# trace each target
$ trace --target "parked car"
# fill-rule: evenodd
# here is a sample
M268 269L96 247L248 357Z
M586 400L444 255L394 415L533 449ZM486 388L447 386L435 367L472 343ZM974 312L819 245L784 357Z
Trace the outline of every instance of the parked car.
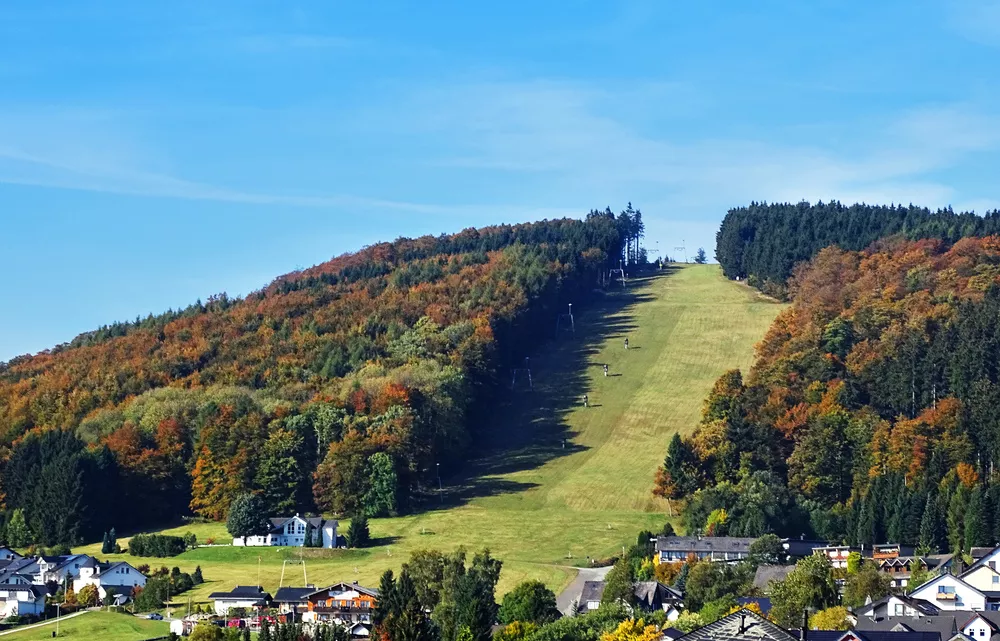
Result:
M152 613L147 615L146 619L153 620L161 621L165 618L160 614L156 613Z

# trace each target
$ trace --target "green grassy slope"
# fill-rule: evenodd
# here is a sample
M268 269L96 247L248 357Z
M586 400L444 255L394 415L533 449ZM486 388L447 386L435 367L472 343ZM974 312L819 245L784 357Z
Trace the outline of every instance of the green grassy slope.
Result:
M531 360L536 391L515 391L498 407L490 424L481 426L483 444L463 475L445 475L440 507L409 516L370 521L378 546L360 551L306 550L309 583L321 584L354 579L374 586L384 568L397 568L415 548L489 547L504 563L500 592L527 578L541 579L557 592L576 575L571 565L587 564L587 557L606 557L631 541L639 529L661 527L668 506L650 495L653 476L664 455L670 434L692 430L698 420L703 400L714 381L725 369L750 366L754 347L780 308L743 285L724 280L717 265L676 267L669 273L630 282L628 290L612 292L599 304L576 316L576 334L564 333ZM200 564L208 582L191 593L195 601L204 600L211 591L257 582L259 557L260 583L272 590L278 586L283 560L299 558L300 550L202 548L172 559L144 560L152 565L177 565L187 572ZM202 542L211 535L221 542L228 540L222 523L179 528L172 532L194 531ZM287 566L284 584L302 584L302 569ZM588 393L591 407L583 408L579 397ZM609 363L612 376L604 378L602 364ZM80 550L99 555L99 544ZM538 331L553 333L555 321ZM625 352L622 341L627 334L631 349ZM135 565L144 561L126 557Z
M105 641L137 641L166 635L170 632L168 623L161 621L152 621L128 615L109 612L88 612L67 620L60 621L58 638L91 639ZM56 629L55 623L48 624L0 636L5 641L31 641L53 638L53 633Z

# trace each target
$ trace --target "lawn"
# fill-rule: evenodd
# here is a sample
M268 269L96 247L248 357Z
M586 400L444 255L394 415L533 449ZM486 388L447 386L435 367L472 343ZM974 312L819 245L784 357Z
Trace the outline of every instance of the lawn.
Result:
M627 290L613 292L576 317L576 333L565 332L530 358L535 389L512 392L496 409L493 420L478 427L480 448L462 472L442 471L446 481L438 508L396 518L370 520L376 546L355 552L264 548L200 548L171 559L125 559L135 564L178 566L187 572L201 565L206 583L182 597L204 602L210 592L258 582L272 592L280 585L301 585L304 580L299 558L304 558L308 581L317 585L354 580L374 586L383 570L398 567L413 549L488 548L504 562L500 593L528 578L539 579L558 592L575 577L574 567L611 554L633 540L638 530L660 528L672 506L651 496L652 480L673 432L687 433L697 424L703 400L717 377L727 369L751 365L754 346L781 308L744 285L724 280L718 266L674 266L667 274L631 281ZM201 542L212 536L220 543L229 540L223 524L195 524L166 532L194 532ZM99 555L99 544L75 550ZM581 395L589 395L590 408L582 407ZM603 363L609 364L611 376L603 376ZM626 335L631 349L623 349Z
M128 615L109 612L88 612L67 620L60 621L58 638L97 639L104 641L138 641L168 635L169 631L168 623L161 621L152 621ZM54 623L1 636L4 641L29 641L51 639L56 627Z

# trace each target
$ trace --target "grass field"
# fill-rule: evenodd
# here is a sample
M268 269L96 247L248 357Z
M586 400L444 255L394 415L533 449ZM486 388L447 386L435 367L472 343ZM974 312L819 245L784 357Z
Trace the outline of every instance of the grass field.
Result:
M651 496L652 480L673 432L688 432L697 424L703 400L716 378L726 369L750 366L754 346L781 308L745 286L723 279L717 265L672 267L669 273L630 282L628 290L614 292L576 317L576 334L565 333L530 359L536 391L513 392L495 412L493 422L479 427L481 447L461 473L447 474L439 508L397 518L371 520L370 526L378 545L364 550L339 551L266 548L200 548L171 559L128 560L134 564L179 566L187 572L200 564L207 582L182 598L204 601L210 592L258 582L272 591L279 585L283 562L305 555L309 583L322 584L354 580L373 586L386 568L397 568L413 549L488 548L505 563L499 589L502 593L528 577L542 580L557 592L575 577L573 566L587 564L587 557L604 558L632 541L639 530L660 528L666 518L667 504ZM228 538L223 524L196 524L167 532L193 531L201 542L211 536L224 543ZM301 585L304 577L300 566L287 567L284 585ZM99 555L99 544L75 550ZM583 408L579 398L588 393L591 407ZM601 364L609 363L612 376L604 377ZM632 349L622 347L626 335Z
M151 621L128 615L108 612L88 612L64 621L60 621L58 638L94 639L104 641L139 641L169 634L169 625L162 621ZM5 641L33 641L53 638L52 634L56 628L54 623L0 636Z

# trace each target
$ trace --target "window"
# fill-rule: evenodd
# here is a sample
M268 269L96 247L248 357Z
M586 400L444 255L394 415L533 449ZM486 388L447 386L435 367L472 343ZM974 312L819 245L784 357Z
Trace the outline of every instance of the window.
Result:
M1000 584L1000 575L994 574L992 577L992 583L995 584Z
M955 594L955 586L938 586L938 594Z
M903 607L904 608L903 604L897 603L896 603L894 607L895 609L895 615L898 616L902 616L904 613Z

